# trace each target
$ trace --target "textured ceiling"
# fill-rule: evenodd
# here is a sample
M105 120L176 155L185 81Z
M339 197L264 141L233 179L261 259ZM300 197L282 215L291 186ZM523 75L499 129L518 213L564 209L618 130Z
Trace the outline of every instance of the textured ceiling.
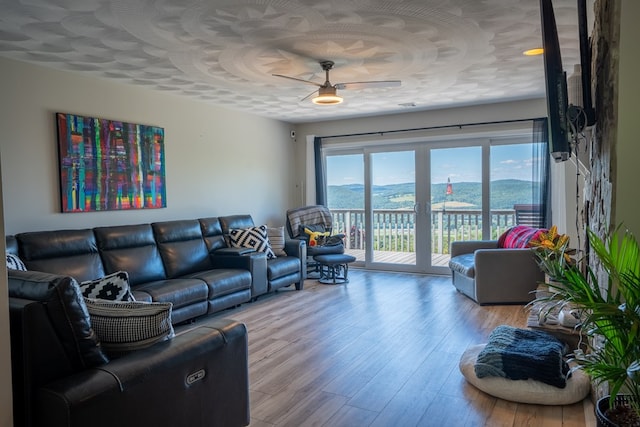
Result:
M541 45L539 2L535 0L226 0L0 0L0 56L141 86L293 123L495 102L505 100L544 97L543 57L525 57L523 50ZM324 83L324 73L318 64L319 60L333 60L336 64L331 73L331 83L400 79L402 87L340 91L346 102L335 106L315 106L310 100L300 101L314 90L314 86L272 76L278 74ZM576 0L554 0L564 66L569 71L579 60Z

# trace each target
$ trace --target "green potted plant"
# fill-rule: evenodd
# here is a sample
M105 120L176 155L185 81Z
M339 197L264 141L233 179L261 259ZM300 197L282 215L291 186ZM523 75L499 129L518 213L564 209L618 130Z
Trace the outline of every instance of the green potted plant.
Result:
M587 350L575 349L572 358L577 368L582 369L598 384L607 383L610 395L597 402L596 414L600 426L640 426L640 249L637 241L631 232L618 229L602 239L592 231L587 230L590 247L595 258L601 266L604 274L598 275L594 266L587 264L585 259L579 264L563 263L555 282L549 283L550 294L536 300L554 304L560 309L569 305L581 311L582 331L587 337Z
M545 282L553 281L557 277L561 277L566 266L574 262L571 255L574 251L568 247L569 243L569 236L565 234L559 234L557 230L557 226L553 225L548 231L543 230L538 233L536 237L529 242L529 246L534 252L538 265L545 276Z
M559 234L557 230L557 226L554 225L547 230L542 230L528 243L533 252L540 270L544 273L545 278L545 282L539 284L535 292L536 298L546 297L550 294L549 284L554 282L558 285L557 278L561 277L567 266L575 263L574 259L570 256L576 251L569 249L569 236L565 234ZM555 304L542 304L533 302L529 307L538 315L538 323L541 325L558 323L559 309Z

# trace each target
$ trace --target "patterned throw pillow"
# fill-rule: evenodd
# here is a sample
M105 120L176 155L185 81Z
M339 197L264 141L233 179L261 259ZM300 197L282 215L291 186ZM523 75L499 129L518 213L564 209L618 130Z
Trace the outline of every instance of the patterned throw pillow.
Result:
M268 259L277 258L269 244L266 225L259 226L242 229L231 229L229 232L229 242L231 247L240 248L250 248L260 252L265 252Z
M135 299L131 293L130 288L128 273L123 271L119 271L98 279L82 282L80 284L80 288L83 296L87 298L117 301L134 301Z
M109 356L113 358L121 356L130 352L148 347L158 342L170 339L175 335L171 320L172 303L128 301L110 301L85 298L85 302L90 316L91 324L100 341L102 347Z
M6 265L7 269L23 271L27 271L26 267L22 261L17 255L6 252Z
M275 227L273 228L267 228L268 240L271 247L273 251L276 256L288 256L284 250L285 244L285 236L284 227Z

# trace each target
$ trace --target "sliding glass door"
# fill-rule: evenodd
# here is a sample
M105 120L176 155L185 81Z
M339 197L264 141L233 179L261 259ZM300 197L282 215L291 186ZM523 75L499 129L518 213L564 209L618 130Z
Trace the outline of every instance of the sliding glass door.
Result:
M365 162L363 153L346 151L339 154L325 156L327 207L331 210L334 220L334 233L343 233L345 237L345 244L346 252L354 256L359 264L364 264L366 247L365 235Z
M369 155L370 163L370 178L371 234L371 263L395 264L398 270L401 266L415 267L416 263L416 154L415 150L374 152Z
M425 144L413 144L399 147L377 147L362 149L360 153L330 154L326 156L328 206L338 220L336 227L348 237L346 251L368 268L412 272L447 273L449 246L452 239L469 237L470 230L456 227L457 222L478 226L482 224L481 147L435 148ZM473 235L481 239L481 229ZM452 191L455 182L457 195ZM473 204L459 200L473 200ZM474 197L468 197L470 191L474 193Z
M452 241L457 240L481 240L483 236L483 224L484 220L483 205L483 151L482 146L475 145L462 147L433 148L429 150L429 186L431 190L429 208L430 235L431 241L430 250L432 255L431 260L430 270L434 272L448 272L449 248Z
M418 197L418 190L422 185L416 181L416 171L422 161L419 148L408 147L403 149L390 150L380 146L377 150L367 149L326 154L325 159L327 190L327 205L331 210L335 219L334 230L345 234L346 252L356 257L358 264L371 268L400 271L421 271L422 259L425 255L421 247L420 236L425 234L425 221L419 219L419 205L426 206L424 192ZM423 209L422 216L426 214Z
M499 139L469 139L454 141L413 142L404 144L366 146L344 150L334 147L323 152L326 170L327 204L335 218L335 230L346 235L346 252L355 256L359 265L373 269L444 274L448 274L449 248L452 241L465 240L495 239L505 229L516 224L515 207L520 204L531 205L541 184L534 179L535 160L532 156L532 139L511 137Z

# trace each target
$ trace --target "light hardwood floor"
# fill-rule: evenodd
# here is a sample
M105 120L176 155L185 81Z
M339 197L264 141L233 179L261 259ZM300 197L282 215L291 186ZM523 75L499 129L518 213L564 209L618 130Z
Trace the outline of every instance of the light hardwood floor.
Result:
M251 427L280 426L400 426L595 426L592 403L588 400L571 406L545 406L518 404L494 398L467 384L457 368L460 355L469 345L484 342L492 329L501 323L525 328L526 312L522 306L479 306L454 290L449 277L380 272L351 269L349 285L323 285L307 279L303 291L284 289L218 315L245 322L249 332Z

